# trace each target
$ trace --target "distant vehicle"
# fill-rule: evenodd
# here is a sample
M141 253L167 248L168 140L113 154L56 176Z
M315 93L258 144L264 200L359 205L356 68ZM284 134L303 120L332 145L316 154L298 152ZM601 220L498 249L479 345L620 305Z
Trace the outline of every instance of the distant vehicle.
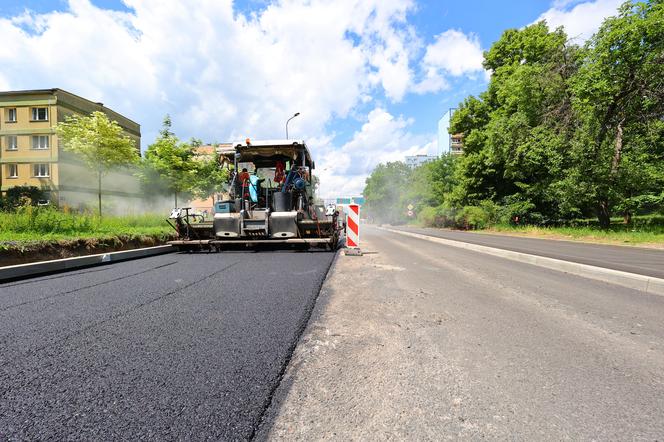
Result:
M256 245L261 244L298 244L306 247L317 246L335 250L338 244L340 230L337 220L339 212L314 203L312 172L315 166L305 142L289 140L253 141L247 140L243 143L237 143L230 147L217 150L220 167L233 167L227 193L230 198L214 202L214 215L212 221L201 220L200 215L192 213L190 208L175 208L170 216L179 238L169 243L183 250L221 250L225 245L236 244Z

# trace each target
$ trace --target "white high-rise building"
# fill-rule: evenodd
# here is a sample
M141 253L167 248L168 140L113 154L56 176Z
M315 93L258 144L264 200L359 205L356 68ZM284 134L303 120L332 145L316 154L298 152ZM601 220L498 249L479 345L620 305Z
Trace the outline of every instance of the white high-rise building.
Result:
M441 118L438 123L438 151L440 155L448 154L450 152L451 144L451 138L449 133L450 121L452 115L455 109L451 107Z
M449 134L450 120L456 108L450 108L441 118L438 123L438 149L440 154L453 154L458 155L463 154L463 134Z

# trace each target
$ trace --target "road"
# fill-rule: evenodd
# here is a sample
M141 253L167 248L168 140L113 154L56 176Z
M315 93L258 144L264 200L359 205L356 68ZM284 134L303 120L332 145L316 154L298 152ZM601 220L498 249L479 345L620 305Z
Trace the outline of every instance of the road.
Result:
M0 285L0 439L36 440L191 439L249 439L253 435L306 321L334 255L330 253L233 252L218 254L172 254Z
M260 439L283 440L469 440L490 439L535 440L664 440L664 297L436 243L367 227L362 234L363 250L369 253L361 257L340 257L324 285L310 321L298 345L258 435Z
M0 285L0 440L50 439L107 440L128 439L187 440L384 440L497 439L664 440L664 297L368 227L362 233L364 257L340 256L317 295L335 255L329 253L229 252L218 254L171 254L20 281ZM641 259L650 270L650 255L638 256L639 249L627 249L633 263Z
M625 246L618 246L599 244L592 244L569 241L528 238L504 235L484 234L427 228L397 227L389 227L395 229L399 229L437 237L482 245L580 263L649 276L664 278L664 250Z

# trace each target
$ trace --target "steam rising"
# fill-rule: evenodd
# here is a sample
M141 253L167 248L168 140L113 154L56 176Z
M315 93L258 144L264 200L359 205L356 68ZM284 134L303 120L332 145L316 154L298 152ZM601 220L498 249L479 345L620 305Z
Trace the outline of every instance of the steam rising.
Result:
M155 187L145 188L135 173L137 168L117 168L104 175L102 179L102 199L103 213L116 216L137 215L152 213L158 213L168 214L174 206L174 196L168 189ZM96 174L87 168L70 154L62 153L61 160L58 164L60 170L59 197L59 206L79 211L96 211L97 205L97 181ZM179 200L180 206L185 205L183 201Z

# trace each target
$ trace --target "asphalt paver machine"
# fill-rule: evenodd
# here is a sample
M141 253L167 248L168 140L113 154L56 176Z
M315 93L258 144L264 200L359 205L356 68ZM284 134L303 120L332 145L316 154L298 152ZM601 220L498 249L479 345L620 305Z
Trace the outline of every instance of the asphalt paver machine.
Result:
M315 204L313 171L315 164L304 141L284 140L252 141L248 139L244 142L217 148L216 152L220 167L226 167L231 171L228 186L223 193L226 197L214 201L214 212L212 221L202 220L188 208L176 208L172 212L169 220L178 232L178 239L169 243L183 250L198 250L221 251L225 246L242 245L250 246L267 245L297 245L303 247L319 247L334 250L337 246L341 229L338 222L338 213L336 208Z

